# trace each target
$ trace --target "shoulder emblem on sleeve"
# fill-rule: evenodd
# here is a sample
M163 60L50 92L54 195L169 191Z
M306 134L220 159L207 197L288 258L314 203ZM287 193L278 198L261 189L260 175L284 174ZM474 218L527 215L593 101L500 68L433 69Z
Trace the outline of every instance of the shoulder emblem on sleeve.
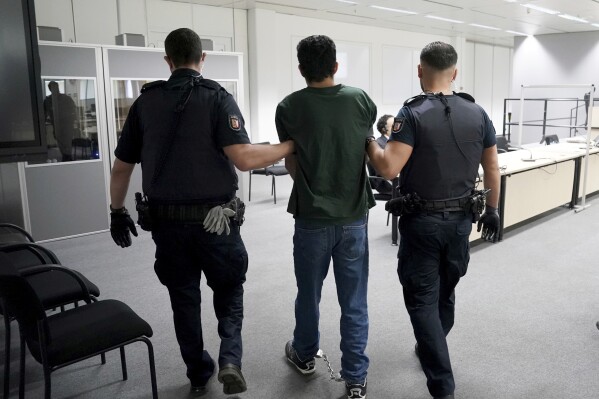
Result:
M454 92L454 94L468 101L475 103L475 100L470 94L462 92Z
M151 89L163 86L166 82L167 81L161 80L157 80L159 81L155 81L144 84L142 88L141 89L141 93L143 93Z
M401 117L396 117L394 120L392 128L392 133L399 133L401 130L404 124L405 118Z
M231 129L235 131L240 131L241 127L241 124L239 116L235 115L229 115L229 124Z
M426 95L421 94L416 96L415 96L408 99L404 102L404 105L409 105L413 103L418 100L426 98Z

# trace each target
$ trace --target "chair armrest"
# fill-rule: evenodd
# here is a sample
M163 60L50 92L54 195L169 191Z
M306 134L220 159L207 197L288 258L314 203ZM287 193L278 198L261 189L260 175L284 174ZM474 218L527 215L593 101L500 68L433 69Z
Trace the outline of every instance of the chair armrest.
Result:
M74 278L81 288L84 295L84 301L89 304L93 301L92 297L85 283L78 274L74 271L68 268L61 265L51 264L41 265L28 267L20 270L19 273L24 277L46 272L52 271L65 273Z
M23 234L29 241L33 243L35 241L31 235L24 229L14 224L8 223L0 223L0 228L4 227L12 229L17 231Z
M55 264L60 265L61 263L54 253L46 248L40 245L33 243L14 243L12 244L4 245L0 245L0 251L5 252L11 252L22 249L26 249L33 253L40 260L42 264L46 264L46 260L43 256L42 253L46 255L50 259L51 263Z

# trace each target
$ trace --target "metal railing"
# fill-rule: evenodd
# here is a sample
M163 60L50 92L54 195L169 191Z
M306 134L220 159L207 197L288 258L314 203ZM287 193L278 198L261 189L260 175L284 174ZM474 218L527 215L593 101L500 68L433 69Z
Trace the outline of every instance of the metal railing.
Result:
M579 128L584 128L586 131L587 121L582 124L578 124L579 108L586 107L585 100L578 98L524 98L524 102L539 101L543 102L543 118L535 120L527 120L522 122L522 126L535 127L542 127L541 143L545 138L547 128L568 128L570 137L577 134ZM547 110L549 102L574 102L577 104L570 109L570 115L565 117L551 118L547 118ZM520 122L511 122L512 112L508 112L508 102L514 101L519 102L521 98L506 98L504 101L503 124L502 136L507 136L507 140L511 142L511 126L518 126ZM550 123L557 121L568 121L568 124Z

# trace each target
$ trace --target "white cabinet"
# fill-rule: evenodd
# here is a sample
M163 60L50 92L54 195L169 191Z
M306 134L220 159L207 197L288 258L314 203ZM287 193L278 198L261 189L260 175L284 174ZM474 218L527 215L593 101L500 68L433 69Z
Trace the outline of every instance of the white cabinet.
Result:
M117 0L118 24L118 34L129 33L141 34L147 37L146 4L146 0Z
M72 5L71 0L35 0L35 6L36 22L38 26L47 26L60 28L62 32L62 41L67 42L75 42L76 41L73 22Z
M147 14L148 36L148 45L155 47L164 47L164 39L169 32L178 28L189 28L193 29L192 13L190 4L181 3L169 1L155 0L146 0Z
M78 43L107 44L115 44L115 36L118 35L118 22L116 0L105 0L101 1L93 0L72 0L75 25L76 39Z

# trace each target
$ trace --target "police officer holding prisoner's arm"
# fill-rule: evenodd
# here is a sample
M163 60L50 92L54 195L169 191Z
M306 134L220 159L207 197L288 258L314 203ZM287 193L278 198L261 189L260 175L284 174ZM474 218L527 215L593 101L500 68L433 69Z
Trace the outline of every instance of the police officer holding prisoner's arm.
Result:
M183 28L170 32L165 41L166 61L172 73L170 79L146 84L130 110L115 152L116 157L111 176L111 234L116 243L122 247L131 245L130 231L137 237L135 225L123 205L134 164L142 162L143 193L147 196L149 212L142 212L147 207L144 198L138 198L139 223L142 228L151 229L156 246L155 273L168 290L173 311L176 335L191 384L191 393L199 395L205 393L208 380L214 372L215 364L203 345L200 313L200 279L202 271L214 293L213 301L221 342L218 360L219 369L218 378L226 395L246 391L246 383L241 372L242 343L241 334L243 314L243 286L249 260L238 228L243 220L243 203L234 197L238 186L234 165L242 171L268 166L293 152L293 141L270 146L250 144L241 113L232 96L216 82L202 78L201 72L206 54L202 50L199 36L191 30Z
M454 323L454 289L461 277L465 275L469 260L469 238L473 221L479 219L485 192L474 191L479 165L484 169L484 187L490 190L486 199L486 210L478 222L478 230L483 229L482 238L493 242L497 240L499 225L498 206L500 178L497 159L495 132L487 113L468 95L451 92L450 86L457 73L457 54L451 45L435 41L426 46L421 53L418 73L423 93L407 101L395 119L391 137L384 151L371 141L366 148L371 162L385 178L393 178L400 172L400 197L387 203L390 210L401 215L399 224L401 239L398 257L398 275L403 288L405 304L411 319L417 343L415 350L427 379L428 390L434 398L453 398L455 387L446 338Z

